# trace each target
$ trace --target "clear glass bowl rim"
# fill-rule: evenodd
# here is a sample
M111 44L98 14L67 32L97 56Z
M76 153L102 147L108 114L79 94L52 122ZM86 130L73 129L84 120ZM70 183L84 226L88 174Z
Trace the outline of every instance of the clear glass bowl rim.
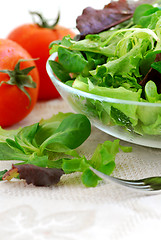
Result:
M67 85L62 82L54 75L52 70L49 64L49 60L55 60L56 56L57 58L57 53L53 53L47 60L46 67L47 72L54 85L58 85L65 91L71 94L73 94L77 95L81 97L88 98L95 100L98 100L102 102L125 104L134 105L138 105L148 107L161 107L161 103L156 103L142 102L126 100L119 99L107 97L102 96L89 93L73 88Z

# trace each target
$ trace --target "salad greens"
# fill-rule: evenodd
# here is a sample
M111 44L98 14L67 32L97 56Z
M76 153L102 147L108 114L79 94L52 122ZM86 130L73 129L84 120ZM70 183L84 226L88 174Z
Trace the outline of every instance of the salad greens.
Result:
M49 60L49 63L56 76L64 83L77 89L100 96L132 101L149 103L161 103L161 26L161 8L159 5L155 6L148 4L142 4L137 7L129 24L122 29L120 24L108 30L97 34L87 34L84 39L78 41L67 36L60 41L51 43L50 48L50 54L57 52L59 61ZM104 123L111 125L121 125L140 134L161 135L161 124L160 120L161 116L161 109L155 106L148 108L149 106L101 102L83 98L78 104L85 105L88 112L92 112Z
M90 165L106 174L111 174L115 167L115 157L121 148L124 151L131 151L131 147L124 147L119 144L119 140L115 140L114 142L107 141L98 145L91 159L87 159L85 156L81 156L76 149L88 138L91 132L91 126L90 122L86 116L82 114L66 113L58 113L50 118L28 126L14 130L7 130L0 128L0 160L15 160L19 162L13 165L9 171L5 170L0 172L0 180L9 180L14 177L18 177L21 179L25 179L28 184L32 183L37 186L49 186L58 183L62 175L77 172L82 172L82 180L83 184L89 187L93 187L97 185L100 179L90 169Z

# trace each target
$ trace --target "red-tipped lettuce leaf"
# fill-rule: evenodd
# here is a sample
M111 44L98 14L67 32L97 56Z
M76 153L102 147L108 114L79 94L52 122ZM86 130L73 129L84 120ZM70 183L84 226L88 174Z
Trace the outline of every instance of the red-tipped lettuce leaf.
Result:
M3 180L10 180L14 177L17 177L19 174L19 178L22 179L26 180L27 184L31 184L31 183L36 186L50 186L54 184L56 184L60 181L60 177L64 174L64 171L60 169L52 168L47 168L39 167L34 165L28 164L25 164L21 165L12 165L12 169L6 172L3 177Z
M76 26L79 31L81 36L84 36L88 34L95 34L109 29L129 19L133 16L134 11L137 6L143 3L145 3L143 0L139 1L133 1L129 2L126 0L120 0L116 1L111 1L109 4L105 5L103 9L97 10L91 7L88 7L83 10L82 15L77 17L76 22ZM146 3L151 3L154 1L152 0L147 0Z

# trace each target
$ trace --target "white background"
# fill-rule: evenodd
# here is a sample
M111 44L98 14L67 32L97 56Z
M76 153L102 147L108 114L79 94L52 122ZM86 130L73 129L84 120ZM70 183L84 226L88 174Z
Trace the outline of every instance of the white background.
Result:
M0 239L7 240L17 240L56 239L70 239L99 240L97 239L123 240L160 239L161 233L161 195L148 196L123 189L111 184L101 185L93 189L83 187L80 183L78 178L71 178L65 179L64 184L60 184L58 188L41 188L30 185L26 186L23 181L5 182L0 182ZM39 11L43 13L45 17L51 19L55 18L59 9L61 13L60 24L70 28L75 28L76 24L76 17L82 13L83 8L90 6L98 9L103 7L109 1L101 0L17 0L5 0L1 2L0 13L0 38L5 38L11 30L20 25L26 23L30 23L33 21L28 11ZM134 152L127 154L121 153L117 159L117 163L120 164L116 172L118 176L130 178L139 178L145 175L160 175L161 171L160 164L161 151L156 149L152 149L134 145ZM58 102L49 103L39 103L31 114L23 121L24 125L32 123L35 119L47 118L48 114L55 113L58 111L68 111L68 107ZM89 145L85 144L85 152L91 153L91 149L98 143L112 138L108 135L95 129L92 136L89 140ZM0 170L2 170L9 167L11 163L1 161ZM84 153L82 146L82 154Z
M56 19L57 14L59 10L61 15L60 20L60 25L74 29L76 26L76 20L77 16L81 15L83 9L86 7L90 6L94 8L99 9L103 8L108 2L109 1L103 0L62 0L24 0L26 1L20 0L4 0L3 3L0 8L0 38L5 38L9 33L12 30L16 27L25 23L32 23L32 18L30 14L29 15L29 11L37 11L43 14L46 19Z

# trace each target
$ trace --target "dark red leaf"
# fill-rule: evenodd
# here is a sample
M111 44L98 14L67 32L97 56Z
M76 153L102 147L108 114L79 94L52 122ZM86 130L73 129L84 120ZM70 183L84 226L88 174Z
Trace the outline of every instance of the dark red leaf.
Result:
M28 164L25 164L21 165L12 165L12 169L7 172L3 177L3 180L9 180L16 175L15 174L15 173L19 173L20 180L21 179L25 179L27 183L28 184L32 183L33 185L38 186L49 186L55 184L56 184L60 181L60 177L64 174L64 171L60 169L51 168L47 168L39 167L34 165ZM14 176L13 174L14 171Z
M148 81L152 80L154 83L155 81L155 83L157 87L158 93L161 93L161 74L156 70L152 68L150 68L150 69L143 79L139 84L143 87L145 86ZM156 55L155 62L161 61L161 53L160 53Z
M144 0L139 1L135 2L129 2L126 0L120 0L116 1L112 1L107 5L105 5L103 9L99 10L93 9L92 7L88 7L84 9L82 15L77 17L76 21L77 25L76 26L80 33L80 35L84 36L88 34L95 34L111 28L131 18L135 9L139 4L144 3ZM154 1L152 0L147 0L146 3L150 3Z

